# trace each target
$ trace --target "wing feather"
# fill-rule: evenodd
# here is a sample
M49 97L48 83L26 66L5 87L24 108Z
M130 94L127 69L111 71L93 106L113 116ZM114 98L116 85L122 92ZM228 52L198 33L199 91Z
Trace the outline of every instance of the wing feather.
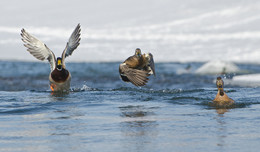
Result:
M127 77L131 83L132 83L136 86L143 86L147 84L145 83L147 83L149 79L147 78L149 75L148 73L151 71L146 71L135 69L130 68L125 64L120 64L119 68L120 74Z
M137 69L137 67L138 69L140 65L139 60L135 55L129 57L123 62L128 65L128 67Z
M64 50L62 54L62 58L64 66L65 66L65 58L71 55L72 55L73 51L79 46L81 38L80 37L81 33L80 35L81 30L80 25L79 23L71 35Z
M156 76L155 71L155 66L153 56L150 52L148 55L149 55L149 65L154 76Z
M34 56L36 58L42 61L47 59L49 62L51 67L51 71L55 70L56 60L54 53L42 42L35 37L31 35L26 31L23 29L22 28L21 33L22 41L24 42L24 46L26 47L28 52Z

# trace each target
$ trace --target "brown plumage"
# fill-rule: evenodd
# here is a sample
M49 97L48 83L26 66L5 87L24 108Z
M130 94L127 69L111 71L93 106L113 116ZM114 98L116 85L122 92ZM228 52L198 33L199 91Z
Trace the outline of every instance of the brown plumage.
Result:
M213 99L213 103L219 106L229 106L233 104L234 104L234 100L233 100L227 96L227 95L224 91L223 86L224 88L224 81L220 78L222 77L218 77L216 81L216 83L218 90L217 94L214 100Z
M136 86L144 86L149 81L148 76L152 74L155 75L155 71L154 64L153 56L150 52L147 56L147 54L141 54L141 51L138 47L135 52L135 55L131 56L124 61L119 67L119 71L121 79L126 82L130 82Z
M53 80L54 81L58 83L60 83L64 82L68 79L69 75L70 75L68 70L67 69L63 69L60 71L56 69L51 72L51 77Z

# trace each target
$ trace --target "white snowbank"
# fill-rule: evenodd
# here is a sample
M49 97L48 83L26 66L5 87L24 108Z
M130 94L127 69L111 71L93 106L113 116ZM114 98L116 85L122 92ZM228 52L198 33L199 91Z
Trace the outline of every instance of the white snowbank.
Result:
M260 0L238 1L219 1L212 6L212 3L204 0L190 1L182 1L182 7L179 7L179 1L149 1L127 0L123 1L117 0L107 1L103 0L97 1L81 1L74 3L65 2L60 8L60 1L45 0L36 3L32 0L27 0L27 4L22 1L16 1L15 4L8 1L1 1L2 6L1 11L6 13L0 13L0 18L6 19L0 26L0 47L1 53L0 60L16 60L39 61L27 52L20 37L20 31L23 28L46 44L57 56L64 50L67 40L77 24L81 23L82 28L80 45L74 53L68 59L68 61L81 62L121 62L134 53L135 48L141 48L143 52L151 52L154 56L155 62L207 62L213 59L220 59L237 63L256 63L260 64L259 58L260 58ZM41 11L42 7L47 7L51 11L46 11L43 16ZM45 22L36 22L40 15L40 20ZM190 71L179 71L179 73L185 73ZM67 11L69 10L78 10L76 11ZM184 13L183 10L189 10Z
M225 80L225 84L227 81L227 84L239 86L253 87L257 87L260 86L260 74L246 74L248 75L244 75L234 76L233 79L229 79Z
M233 63L225 61L215 60L216 61L211 61L206 63L200 67L200 68L195 71L196 74L218 74L235 73L239 73L240 71L239 67L238 67Z

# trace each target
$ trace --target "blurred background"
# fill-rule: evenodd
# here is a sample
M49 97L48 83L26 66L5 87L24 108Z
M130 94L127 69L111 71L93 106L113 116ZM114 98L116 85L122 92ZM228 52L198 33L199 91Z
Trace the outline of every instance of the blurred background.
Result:
M20 32L23 27L30 33L46 43L51 50L58 56L63 50L70 35L79 22L82 27L82 36L81 44L78 48L68 60L75 62L109 62L122 61L134 53L135 48L139 47L145 52L152 52L156 62L204 62L214 60L232 61L238 63L259 63L260 55L260 1L256 0L198 0L194 1L186 0L165 0L161 1L153 0L112 0L108 1L104 0L89 0L85 1L79 0L70 1L52 0L39 1L29 0L14 0L10 1L2 1L0 8L0 60L38 61L26 51L21 40Z

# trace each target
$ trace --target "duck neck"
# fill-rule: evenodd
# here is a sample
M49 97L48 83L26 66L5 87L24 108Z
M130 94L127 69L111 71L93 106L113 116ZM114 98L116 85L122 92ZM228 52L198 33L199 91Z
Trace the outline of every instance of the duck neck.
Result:
M222 96L224 95L224 89L222 88L218 88L219 95Z

